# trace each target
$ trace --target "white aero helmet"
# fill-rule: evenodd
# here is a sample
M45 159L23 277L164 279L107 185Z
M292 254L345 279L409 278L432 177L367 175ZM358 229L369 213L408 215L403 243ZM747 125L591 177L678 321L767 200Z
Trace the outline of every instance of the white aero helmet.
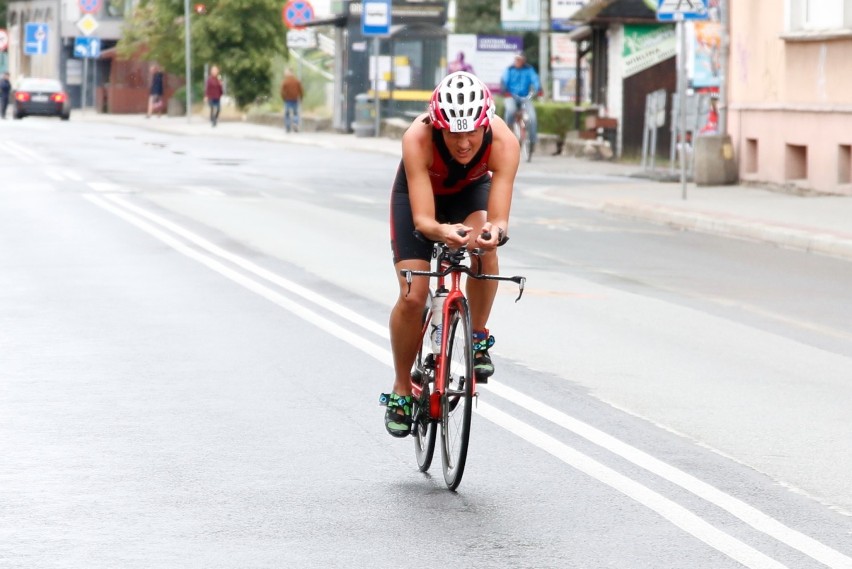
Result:
M459 71L450 74L441 80L433 92L429 106L429 114L433 126L438 129L447 129L451 132L471 132L482 126L488 126L495 112L495 105L489 90L480 79L468 72Z

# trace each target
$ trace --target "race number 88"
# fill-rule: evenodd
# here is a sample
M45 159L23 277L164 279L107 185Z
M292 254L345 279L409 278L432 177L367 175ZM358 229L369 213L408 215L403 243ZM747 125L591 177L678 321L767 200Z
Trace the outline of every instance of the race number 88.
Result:
M450 127L451 132L467 132L471 130L468 118L457 118L450 123L451 129Z

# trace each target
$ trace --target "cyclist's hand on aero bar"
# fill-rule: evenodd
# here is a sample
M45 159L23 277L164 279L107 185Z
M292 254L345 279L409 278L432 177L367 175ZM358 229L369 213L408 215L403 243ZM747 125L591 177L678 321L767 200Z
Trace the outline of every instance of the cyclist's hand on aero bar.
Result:
M483 227L482 232L476 239L475 243L477 247L485 251L489 251L494 249L500 245L503 234L502 230L496 226L492 226L491 222L486 222Z
M470 240L470 233L472 228L463 224L441 224L441 241L448 245L452 249L458 249L464 246L467 246Z

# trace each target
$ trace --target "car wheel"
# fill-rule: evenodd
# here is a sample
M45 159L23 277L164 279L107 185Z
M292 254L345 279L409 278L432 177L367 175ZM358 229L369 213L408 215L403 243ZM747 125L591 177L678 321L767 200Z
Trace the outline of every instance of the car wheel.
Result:
M24 118L24 115L19 113L15 113L13 116L14 119L17 120Z
M70 113L68 114L61 115L61 120L66 121L70 119Z

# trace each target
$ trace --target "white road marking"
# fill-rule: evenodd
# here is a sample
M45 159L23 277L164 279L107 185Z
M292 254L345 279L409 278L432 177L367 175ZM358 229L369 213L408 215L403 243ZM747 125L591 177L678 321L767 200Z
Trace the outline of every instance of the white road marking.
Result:
M224 192L207 186L191 185L181 185L180 188L196 195L212 197L222 197L228 195Z
M605 449L670 481L734 515L756 529L834 569L852 569L852 558L792 529L745 503L615 438L508 387L492 381L489 391L581 436ZM241 267L286 289L325 307L339 305L211 244L181 227L115 196L102 197L89 195L86 199L148 233L180 252L367 354L389 367L393 365L390 351L372 343L269 288L201 253L135 215L141 216ZM781 569L785 566L709 524L681 506L519 420L480 401L477 414L653 510L677 526L745 566L754 569ZM366 329L378 325L350 310L347 319Z
M245 270L281 288L297 295L317 305L362 328L375 334L384 339L389 339L389 333L386 325L381 325L368 319L346 307L328 299L304 287L286 279L243 258L227 251L192 232L182 227L131 203L117 196L107 196L106 199L138 215L163 227L218 257L224 259Z
M335 193L335 197L358 203L366 204L370 205L383 204L386 202L378 200L355 194L351 194Z
M499 396L597 445L723 509L754 528L798 550L808 556L830 567L841 568L852 568L852 559L799 532L788 527L753 507L682 471L585 423L516 390L493 380L488 383L488 392Z
M602 464L535 428L487 404L478 402L478 414L548 453L576 469L622 493L632 499L654 511L676 526L745 566L754 569L781 569L787 567L782 564L718 529L683 507L643 485Z
M119 192L122 193L128 193L131 191L122 186L109 182L88 182L89 187L98 192L111 193Z
M18 159L28 164L34 163L38 161L22 147L16 143L9 141L2 141L0 144L0 149L2 149L9 154Z
M55 181L59 182L64 181L64 177L61 173L49 168L44 171L45 175Z
M68 179L79 182L83 181L83 178L73 170L68 169L64 169L62 172Z

